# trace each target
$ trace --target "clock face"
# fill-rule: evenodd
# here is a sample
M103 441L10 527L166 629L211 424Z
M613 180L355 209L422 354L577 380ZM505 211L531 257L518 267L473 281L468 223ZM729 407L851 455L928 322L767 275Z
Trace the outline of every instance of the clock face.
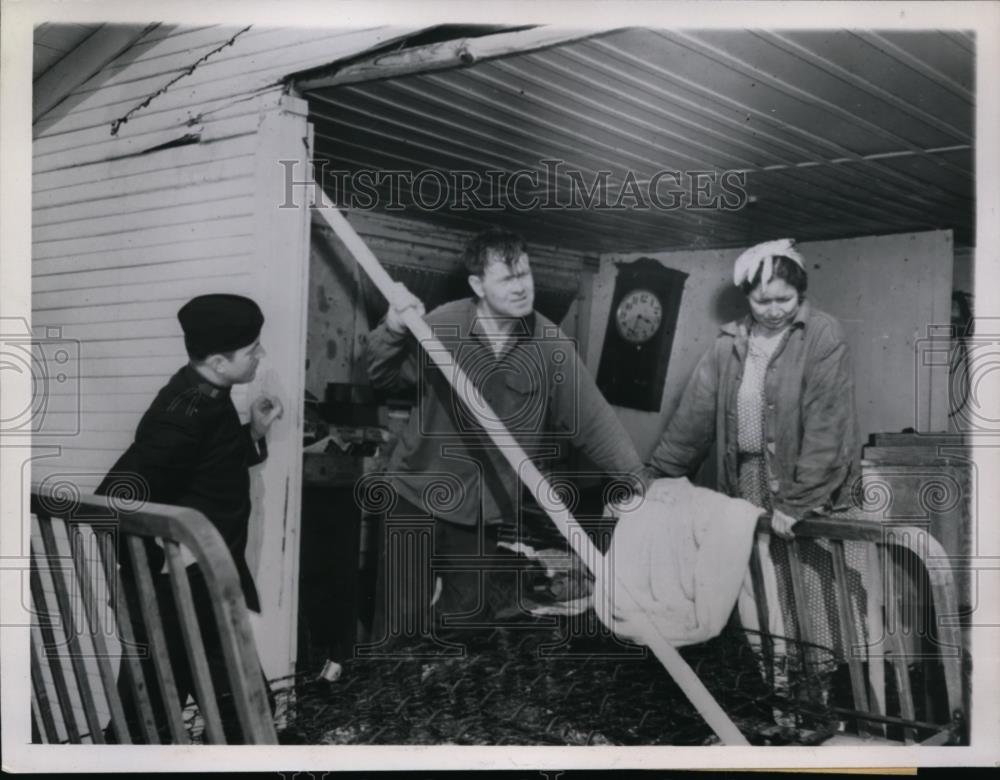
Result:
M663 313L661 302L656 294L646 289L635 289L628 293L621 301L616 311L615 318L617 328L620 335L629 342L639 344L647 341L653 337L661 325Z

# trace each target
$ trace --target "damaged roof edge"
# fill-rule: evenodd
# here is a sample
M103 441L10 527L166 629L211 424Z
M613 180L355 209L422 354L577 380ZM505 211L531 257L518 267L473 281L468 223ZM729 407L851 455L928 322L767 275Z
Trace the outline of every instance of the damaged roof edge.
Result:
M613 32L617 29L571 29L546 25L529 28L515 28L510 31L478 37L466 37L420 46L370 54L356 61L337 65L319 72L314 71L291 76L296 88L303 93L322 88L469 66L481 61L538 50Z

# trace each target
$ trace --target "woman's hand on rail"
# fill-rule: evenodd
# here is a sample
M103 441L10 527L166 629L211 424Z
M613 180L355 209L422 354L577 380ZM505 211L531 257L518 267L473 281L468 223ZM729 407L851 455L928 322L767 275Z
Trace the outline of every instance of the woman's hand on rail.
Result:
M792 528L799 520L775 508L772 515L771 526L773 533L782 538L790 539L794 536Z

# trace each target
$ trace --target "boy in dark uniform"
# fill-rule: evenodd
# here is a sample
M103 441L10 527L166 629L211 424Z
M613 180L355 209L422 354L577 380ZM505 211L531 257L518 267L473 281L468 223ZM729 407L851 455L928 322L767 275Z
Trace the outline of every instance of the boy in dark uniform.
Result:
M148 501L198 509L216 527L232 554L248 608L260 612L260 602L245 556L251 507L249 468L267 458L265 436L274 420L283 414L279 399L263 394L250 405L250 421L242 426L230 396L232 385L251 382L264 352L259 338L264 318L257 304L246 297L216 293L193 298L178 312L189 360L159 392L138 424L134 441L109 472L97 490L98 494L114 493L116 480L144 481ZM187 569L228 742L238 741L239 733L221 647L213 627L212 606L201 571L193 566ZM167 575L153 574L181 705L195 692ZM162 742L170 738L151 660L141 662ZM121 557L124 592L136 630L136 643L145 643L145 635L135 618L140 614L135 586L123 548ZM126 673L119 676L119 688L133 741L143 740ZM159 572L165 559L161 547L147 543L152 572Z

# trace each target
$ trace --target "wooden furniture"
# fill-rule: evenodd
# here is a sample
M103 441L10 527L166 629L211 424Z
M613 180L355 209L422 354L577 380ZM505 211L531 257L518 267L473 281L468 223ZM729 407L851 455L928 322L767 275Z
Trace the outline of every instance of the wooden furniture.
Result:
M33 520L30 570L33 619L31 650L32 713L34 732L43 743L105 743L105 725L119 744L130 743L111 645L132 649L122 652L122 662L130 669L130 693L147 743L159 742L148 689L134 680L141 680L139 652L151 652L172 743L190 742L163 631L165 617L158 602L146 545L148 539L157 539L165 549L167 574L199 700L206 742L224 743L223 728L185 566L197 562L210 596L215 627L223 651L243 743L278 743L236 568L221 535L201 513L190 509L79 493L74 486L64 483L34 486L30 497ZM141 604L141 614L129 614L118 567L119 549L129 558ZM133 645L140 620L150 641L148 649Z
M973 581L964 562L975 553L972 514L976 483L976 475L967 443L960 434L879 433L872 436L870 444L863 449L861 482L856 493L862 507L887 524L903 523L926 529L940 544L955 575L959 605L967 610L977 603L977 594L972 592Z

